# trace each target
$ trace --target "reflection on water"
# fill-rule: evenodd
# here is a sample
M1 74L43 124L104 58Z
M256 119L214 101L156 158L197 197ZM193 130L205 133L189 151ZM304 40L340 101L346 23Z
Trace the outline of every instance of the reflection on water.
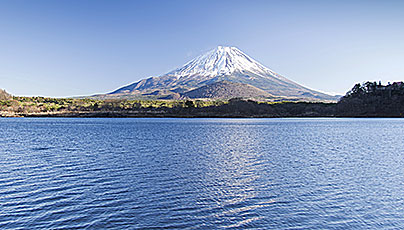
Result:
M173 228L210 229L226 228L283 229L397 228L404 228L404 177L404 164L402 152L404 145L404 120L398 119L1 119L0 125L0 229L71 229L78 228L97 229L101 228L116 229L128 228L137 229Z

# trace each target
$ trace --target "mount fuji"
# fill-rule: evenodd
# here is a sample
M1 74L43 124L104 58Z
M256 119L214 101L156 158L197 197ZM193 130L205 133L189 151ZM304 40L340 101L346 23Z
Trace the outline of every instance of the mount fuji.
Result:
M160 76L147 78L123 87L103 96L108 97L133 98L143 98L170 99L187 98L191 91L192 98L228 98L227 92L232 92L231 97L241 97L277 98L311 100L335 100L336 97L310 89L288 79L264 66L235 47L219 46L218 47L206 53L195 58L181 67ZM220 94L214 93L217 87L221 87ZM202 92L196 96L195 92ZM223 87L228 88L223 91Z

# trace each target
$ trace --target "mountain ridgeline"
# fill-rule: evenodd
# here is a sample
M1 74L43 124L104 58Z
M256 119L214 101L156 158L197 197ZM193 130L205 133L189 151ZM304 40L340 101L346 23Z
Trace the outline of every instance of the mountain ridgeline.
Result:
M191 98L229 98L233 97L250 98L256 98L272 100L275 98L283 98L287 100L330 101L335 101L339 98L310 89L290 80L267 68L250 57L235 47L218 46L217 48L197 57L181 67L170 72L157 77L151 77L120 88L108 94L96 95L93 97L102 98L133 98L166 99ZM225 90L226 86L230 89Z

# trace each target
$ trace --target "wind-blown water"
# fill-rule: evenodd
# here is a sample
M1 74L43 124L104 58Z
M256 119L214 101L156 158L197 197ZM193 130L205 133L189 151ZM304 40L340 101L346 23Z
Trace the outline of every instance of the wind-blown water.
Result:
M240 228L265 229L342 229L350 228L395 229L404 228L404 120L400 119L0 119L0 229L159 229L163 228L180 229L236 229Z

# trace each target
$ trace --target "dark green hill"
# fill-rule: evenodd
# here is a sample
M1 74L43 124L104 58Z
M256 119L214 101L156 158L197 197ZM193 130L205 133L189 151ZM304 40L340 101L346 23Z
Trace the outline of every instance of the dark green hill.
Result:
M363 84L356 84L345 96L341 98L337 105L337 116L358 117L404 117L404 82L396 82L386 85L378 84L375 82L367 82Z
M264 91L253 86L247 84L231 82L227 81L220 81L222 82L217 82L207 85L198 88L182 94L183 97L192 99L199 98L219 99L244 98L265 98L272 97L272 95Z

